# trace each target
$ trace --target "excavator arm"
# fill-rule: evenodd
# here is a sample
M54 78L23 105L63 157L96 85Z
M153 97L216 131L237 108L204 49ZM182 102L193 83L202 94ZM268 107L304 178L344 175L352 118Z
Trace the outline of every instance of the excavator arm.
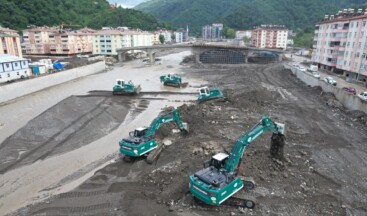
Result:
M225 165L225 169L229 176L233 176L236 175L236 170L239 165L241 159L247 146L260 135L265 132L268 131L272 132L274 134L278 134L283 135L284 133L284 124L277 123L272 121L269 117L265 116L263 116L261 120L253 127L252 127L248 133L246 133L236 140L234 147L233 147L228 159Z
M177 109L173 109L173 110L167 113L162 114L153 120L148 129L145 135L145 137L149 137L153 136L158 128L163 124L173 121L175 121L179 129L184 131L188 131L188 127L187 124L182 121L178 113Z

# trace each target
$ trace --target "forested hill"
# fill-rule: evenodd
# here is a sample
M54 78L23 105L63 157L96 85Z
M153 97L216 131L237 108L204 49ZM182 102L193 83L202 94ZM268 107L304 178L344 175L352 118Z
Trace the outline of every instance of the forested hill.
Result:
M69 24L79 25L98 29L104 26L109 26L114 27L121 26L125 26L147 30L153 30L157 27L169 27L167 24L160 22L151 15L146 14L142 12L131 9L126 9L118 8L114 9L110 8L108 1L104 0L0 0L0 25L13 29L20 30L25 28L29 25L36 25L40 26L47 25L49 26L58 25L62 22Z
M307 27L322 19L325 14L332 14L346 7L355 7L361 4L365 4L367 0L194 0L151 0L135 7L135 9L143 11L153 15L159 19L169 21L178 27L184 27L188 24L193 33L200 34L201 30L201 26L215 22L222 22L228 26L238 29L245 29L262 24L283 24L290 29Z

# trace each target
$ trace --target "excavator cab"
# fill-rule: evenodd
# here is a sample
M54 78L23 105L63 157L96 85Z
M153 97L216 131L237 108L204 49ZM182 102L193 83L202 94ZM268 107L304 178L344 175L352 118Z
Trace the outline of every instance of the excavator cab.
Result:
M207 87L203 87L199 89L199 94L202 95L210 95L209 90L209 88Z
M215 169L220 170L224 168L225 166L225 164L229 156L228 154L223 153L219 153L215 155L211 158L211 159L204 162L204 168L209 167L211 166L217 168Z
M128 134L132 137L143 137L147 131L148 129L149 128L141 127L136 129L134 130L136 131L132 131Z
M123 87L125 85L125 81L121 79L117 79L116 81L116 85L121 86L119 87Z

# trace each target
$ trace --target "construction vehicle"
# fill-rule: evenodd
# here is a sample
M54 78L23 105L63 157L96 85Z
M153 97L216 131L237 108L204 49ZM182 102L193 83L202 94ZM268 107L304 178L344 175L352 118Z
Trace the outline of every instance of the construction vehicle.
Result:
M241 196L242 193L237 193L243 188L247 190L253 189L255 185L254 181L249 178L245 178L239 174L239 168L245 150L248 145L261 134L267 131L273 132L272 145L280 145L284 146L284 124L276 123L267 117L265 115L252 129L237 139L229 155L225 153L220 153L215 155L209 160L204 162L204 169L200 170L189 177L189 190L195 197L207 204L219 206L221 204L226 200L226 204L249 208L254 208L255 204L254 199L247 195Z
M223 94L219 88L215 87L210 88L206 86L199 89L198 102L200 103L211 100L225 100L225 98Z
M117 78L116 83L113 87L113 89L112 94L114 95L118 94L125 95L132 95L139 94L141 90L141 89L140 85L137 85L133 84L131 80L129 82L125 83L126 82L122 79L118 79Z
M161 125L173 121L175 121L179 129L182 131L188 132L188 125L182 121L178 113L177 109L170 107L158 115L151 123L149 127L141 127L134 130L129 133L129 137L121 140L119 143L120 149L120 153L124 155L124 161L130 161L134 158L140 157L146 155L147 162L151 164L157 157L161 151L163 147L163 145L157 143L155 139L155 133Z
M182 79L180 75L171 73L168 74L160 76L160 82L163 82L164 85L169 86L177 87L180 88L185 87L189 84L187 82L183 83L182 84Z

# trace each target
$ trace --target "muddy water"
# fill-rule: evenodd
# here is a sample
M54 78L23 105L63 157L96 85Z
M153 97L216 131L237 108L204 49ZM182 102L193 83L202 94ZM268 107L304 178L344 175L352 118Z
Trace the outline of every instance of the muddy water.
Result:
M29 149L25 148L28 139L23 140L23 145L15 145L13 150L10 142L3 142L12 138L15 133L18 141L25 134L31 134L30 130L34 127L28 127L36 117L43 121L40 127L35 132L34 140L38 140L44 136L49 138L58 131L41 130L48 127L52 128L59 121L69 117L71 121L79 116L70 117L73 113L68 116L64 109L70 108L61 102L72 95L88 95L90 91L110 91L116 79L121 78L132 81L142 86L142 91L148 93L129 99L121 96L121 101L127 101L125 107L120 105L121 115L126 116L122 123L118 121L117 129L104 131L98 136L79 146L71 145L64 145L61 149L54 151L54 146L47 143L43 146L45 152L54 152L54 154L47 155L42 154L46 157L35 157L23 164L6 169L1 176L2 182L0 186L0 208L2 213L8 213L28 204L47 198L52 195L72 189L91 175L94 170L109 163L118 157L118 141L135 128L144 125L148 125L160 111L163 106L177 106L183 103L195 100L194 93L198 91L194 86L200 86L201 80L185 79L183 72L183 67L178 64L182 58L190 52L184 52L163 57L161 64L150 66L145 65L140 61L136 61L125 64L121 67L116 67L110 71L86 77L20 98L10 103L0 107L0 122L2 126L0 130L0 154L6 148L13 153L13 157L8 157L1 165L18 160L28 153ZM168 72L182 73L185 81L193 85L183 89L164 87L159 81L159 76ZM82 130L76 128L75 132L80 139L75 139L74 143L90 135L90 131L94 129L103 130L92 123L89 128ZM55 109L54 113L64 112L63 117L41 118L53 105ZM74 131L68 131L65 135L54 138L62 140ZM167 91L179 94L165 93Z

